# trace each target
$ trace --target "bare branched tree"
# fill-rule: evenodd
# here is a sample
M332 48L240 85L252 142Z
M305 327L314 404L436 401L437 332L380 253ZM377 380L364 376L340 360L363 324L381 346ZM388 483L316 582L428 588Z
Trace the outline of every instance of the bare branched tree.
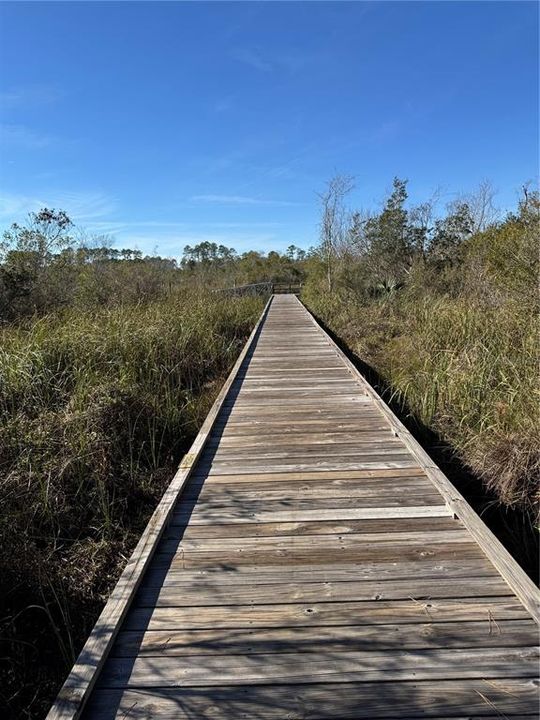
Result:
M473 224L472 229L473 233L483 231L497 220L499 216L499 210L494 204L494 199L497 193L490 180L484 179L479 185L477 189L468 195L462 198L461 202L468 205Z
M346 197L354 187L354 177L346 175L335 175L328 183L324 192L318 194L322 211L320 230L321 246L322 253L326 268L328 291L332 291L333 283L334 266L337 249L342 243L347 231L348 217L344 202Z

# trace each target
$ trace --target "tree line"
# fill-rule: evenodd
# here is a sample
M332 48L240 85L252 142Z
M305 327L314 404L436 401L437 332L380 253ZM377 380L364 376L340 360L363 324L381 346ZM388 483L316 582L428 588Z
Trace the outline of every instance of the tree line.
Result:
M129 303L142 303L166 297L181 287L223 288L267 281L277 283L321 282L326 292L349 292L364 298L384 296L414 284L454 293L473 272L462 272L478 265L484 274L486 261L501 277L508 272L516 288L521 283L529 287L539 266L533 229L538 222L540 202L538 192L525 186L515 211L501 217L495 208L493 187L484 181L475 193L456 198L441 209L439 191L418 205L410 205L407 180L396 177L380 211L348 208L348 200L355 184L351 176L339 175L332 178L318 196L320 204L319 245L306 250L291 244L285 252L237 252L234 248L208 241L185 246L179 260L153 255L144 255L140 250L114 247L109 238L81 236L65 211L45 208L29 215L25 225L13 224L0 240L0 320L9 321L66 307L88 308Z
M302 265L309 253L291 244L285 253L271 251L267 254L253 251L238 254L235 249L205 241L194 246L186 245L180 260L153 255L144 255L140 250L114 247L103 237L79 239L77 229L65 211L45 208L35 213L30 213L24 226L15 223L4 232L0 247L0 321L7 322L68 307L90 308L131 303L143 303L163 298L183 287L224 287L268 281L275 282L298 282L303 275Z
M354 187L353 177L340 175L331 179L319 197L321 207L319 257L319 274L324 273L327 292L331 292L340 287L350 289L363 296L383 295L394 292L420 278L427 285L437 285L442 291L454 288L460 267L467 263L472 247L484 244L486 254L498 247L509 263L508 270L517 269L517 258L512 259L512 252L503 253L502 247L505 243L518 253L521 266L531 279L539 265L532 234L538 222L540 205L538 192L524 185L517 209L501 217L494 204L495 193L489 181L483 182L475 193L455 199L439 212L439 191L419 205L408 206L407 180L396 177L380 212L347 209L347 199ZM489 235L482 244L479 237Z

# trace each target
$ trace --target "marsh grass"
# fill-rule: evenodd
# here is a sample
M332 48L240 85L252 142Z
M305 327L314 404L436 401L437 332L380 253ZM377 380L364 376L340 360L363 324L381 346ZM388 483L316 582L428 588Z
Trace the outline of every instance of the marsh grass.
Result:
M335 298L313 293L306 297L308 304L338 337L342 338L354 353L375 369L389 387L386 397L449 443L457 455L485 484L503 506L522 509L533 517L538 511L538 482L540 463L538 316L533 303L526 304L511 298L492 303L468 297L449 297L403 292L392 297L360 303L351 296Z
M227 298L198 294L180 294L163 302L86 312L71 310L0 329L0 571L3 606L0 611L2 681L1 700L9 716L25 718L42 716L81 646L113 584L180 459L190 443L263 307L261 298Z

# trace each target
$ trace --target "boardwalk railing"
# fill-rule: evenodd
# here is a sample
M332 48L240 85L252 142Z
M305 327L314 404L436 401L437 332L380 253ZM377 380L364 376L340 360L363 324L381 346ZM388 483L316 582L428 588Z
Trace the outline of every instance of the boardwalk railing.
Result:
M250 284L229 288L219 289L216 292L228 295L239 296L266 296L274 294L300 294L303 283L281 283L263 282L261 283Z

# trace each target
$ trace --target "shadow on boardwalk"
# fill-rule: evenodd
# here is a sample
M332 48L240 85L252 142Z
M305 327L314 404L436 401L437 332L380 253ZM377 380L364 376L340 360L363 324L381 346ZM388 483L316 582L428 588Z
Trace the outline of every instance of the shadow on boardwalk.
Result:
M440 435L421 421L406 403L393 400L394 390L386 379L354 353L348 347L318 316L317 321L364 377L375 389L395 414L413 435L444 473L480 516L485 523L537 585L540 577L539 556L539 536L528 515L520 509L503 507L499 502L494 493L487 489L479 476L474 473L459 457L455 448Z
M191 478L182 497L176 518L167 530L108 661L84 716L85 720L203 718L252 718L256 720L318 720L365 718L466 717L505 717L530 714L535 695L530 630L519 630L521 615L510 615L512 631L502 618L503 630L482 613L465 623L447 622L435 612L439 600L404 598L403 606L414 604L414 620L394 626L389 620L369 622L352 616L348 604L330 618L320 607L339 603L339 596L330 603L290 602L291 613L285 620L274 597L264 597L240 612L234 605L234 588L247 581L242 575L242 563L217 562L203 569L196 581L202 595L216 593L215 578L224 583L218 591L219 615L213 612L214 601L191 606L181 593L176 604L158 603L158 598L173 562L181 569L183 555L177 552L205 482L215 449L205 449L205 462ZM244 366L218 419L212 437L217 442L244 380ZM169 607L179 615L171 626L165 615ZM500 631L512 635L501 643ZM243 513L251 510L243 503Z

